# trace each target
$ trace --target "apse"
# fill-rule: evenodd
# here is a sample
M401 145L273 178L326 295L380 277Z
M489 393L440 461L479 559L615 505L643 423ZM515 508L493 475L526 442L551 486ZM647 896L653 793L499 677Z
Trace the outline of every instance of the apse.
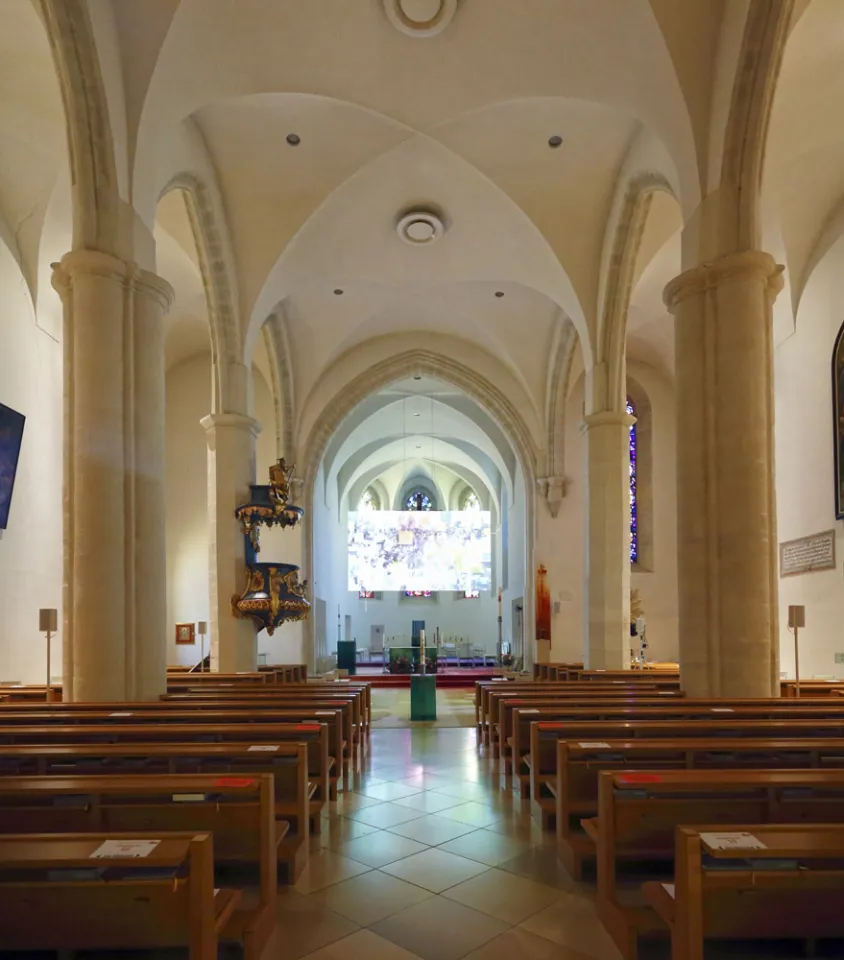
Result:
M460 389L431 377L419 375L395 382L363 399L344 419L327 444L313 491L313 592L315 660L333 654L338 640L355 640L362 662L376 662L381 644L408 645L419 628L479 659L496 657L499 643L516 657L524 657L523 610L526 580L525 485L519 462L505 431L476 401Z

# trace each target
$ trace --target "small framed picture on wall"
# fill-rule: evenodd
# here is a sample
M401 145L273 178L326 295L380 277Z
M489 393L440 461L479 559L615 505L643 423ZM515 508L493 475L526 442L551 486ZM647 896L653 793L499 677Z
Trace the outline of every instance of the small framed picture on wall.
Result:
M175 641L177 645L191 645L195 644L195 623L181 623L176 625L176 634Z

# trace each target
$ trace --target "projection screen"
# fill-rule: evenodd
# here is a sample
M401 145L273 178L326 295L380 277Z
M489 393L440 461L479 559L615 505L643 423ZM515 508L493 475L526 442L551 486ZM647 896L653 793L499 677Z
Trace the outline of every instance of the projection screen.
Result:
M353 591L449 591L491 590L491 514L483 511L360 511L350 513L348 529L349 569L349 589Z

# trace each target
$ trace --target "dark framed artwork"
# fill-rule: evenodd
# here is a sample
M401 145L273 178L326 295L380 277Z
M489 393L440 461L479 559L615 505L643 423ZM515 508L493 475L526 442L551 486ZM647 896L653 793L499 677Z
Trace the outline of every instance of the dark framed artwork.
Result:
M175 641L177 645L191 645L195 644L195 623L180 623L176 624Z
M844 519L844 324L842 324L835 341L832 358L832 387L833 409L834 456L835 510L836 519Z

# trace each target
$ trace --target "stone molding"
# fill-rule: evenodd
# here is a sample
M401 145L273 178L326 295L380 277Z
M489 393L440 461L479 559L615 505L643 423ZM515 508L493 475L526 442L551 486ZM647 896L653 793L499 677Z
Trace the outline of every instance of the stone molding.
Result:
M213 383L213 406L216 411L223 411L235 405L234 388L229 375L230 364L242 362L236 278L227 237L227 228L216 211L209 188L199 177L189 171L183 171L172 178L162 192L162 197L175 188L183 192L197 254L209 317L214 374Z
M579 336L572 320L563 314L556 321L547 377L548 387L546 397L546 448L545 467L550 475L563 475L565 471L565 445L566 411L573 361L579 341Z
M270 315L262 327L262 331L270 362L273 398L276 417L276 433L277 455L286 457L290 460L295 459L295 389L293 373L292 355L287 322L282 303Z
M592 429L607 426L623 426L628 428L637 422L637 418L624 412L609 410L603 410L591 414L585 415L582 422L581 427L582 432L585 433Z
M537 485L548 507L549 512L552 518L556 519L559 514L562 502L566 494L568 482L568 478L564 476L549 476L551 477L537 478Z
M219 428L227 428L251 432L256 439L260 433L262 428L261 423L248 415L233 413L213 413L201 418L200 423L204 430L209 434Z
M60 262L52 264L52 285L64 300L72 288L76 278L80 276L96 276L112 280L144 295L149 296L156 300L162 311L166 312L173 303L175 294L171 285L161 277L140 267L135 263L122 260L109 254L94 250L74 250L64 255Z
M107 102L93 31L85 0L38 0L38 7L46 29L60 86L66 122L73 202L73 247L78 250L91 249L116 252L118 247L118 219L119 201L116 168Z
M663 292L663 300L668 310L673 314L679 304L689 297L701 295L723 283L739 278L753 280L764 286L771 305L784 285L784 266L776 262L772 256L762 251L749 250L723 256L686 271L668 283Z

